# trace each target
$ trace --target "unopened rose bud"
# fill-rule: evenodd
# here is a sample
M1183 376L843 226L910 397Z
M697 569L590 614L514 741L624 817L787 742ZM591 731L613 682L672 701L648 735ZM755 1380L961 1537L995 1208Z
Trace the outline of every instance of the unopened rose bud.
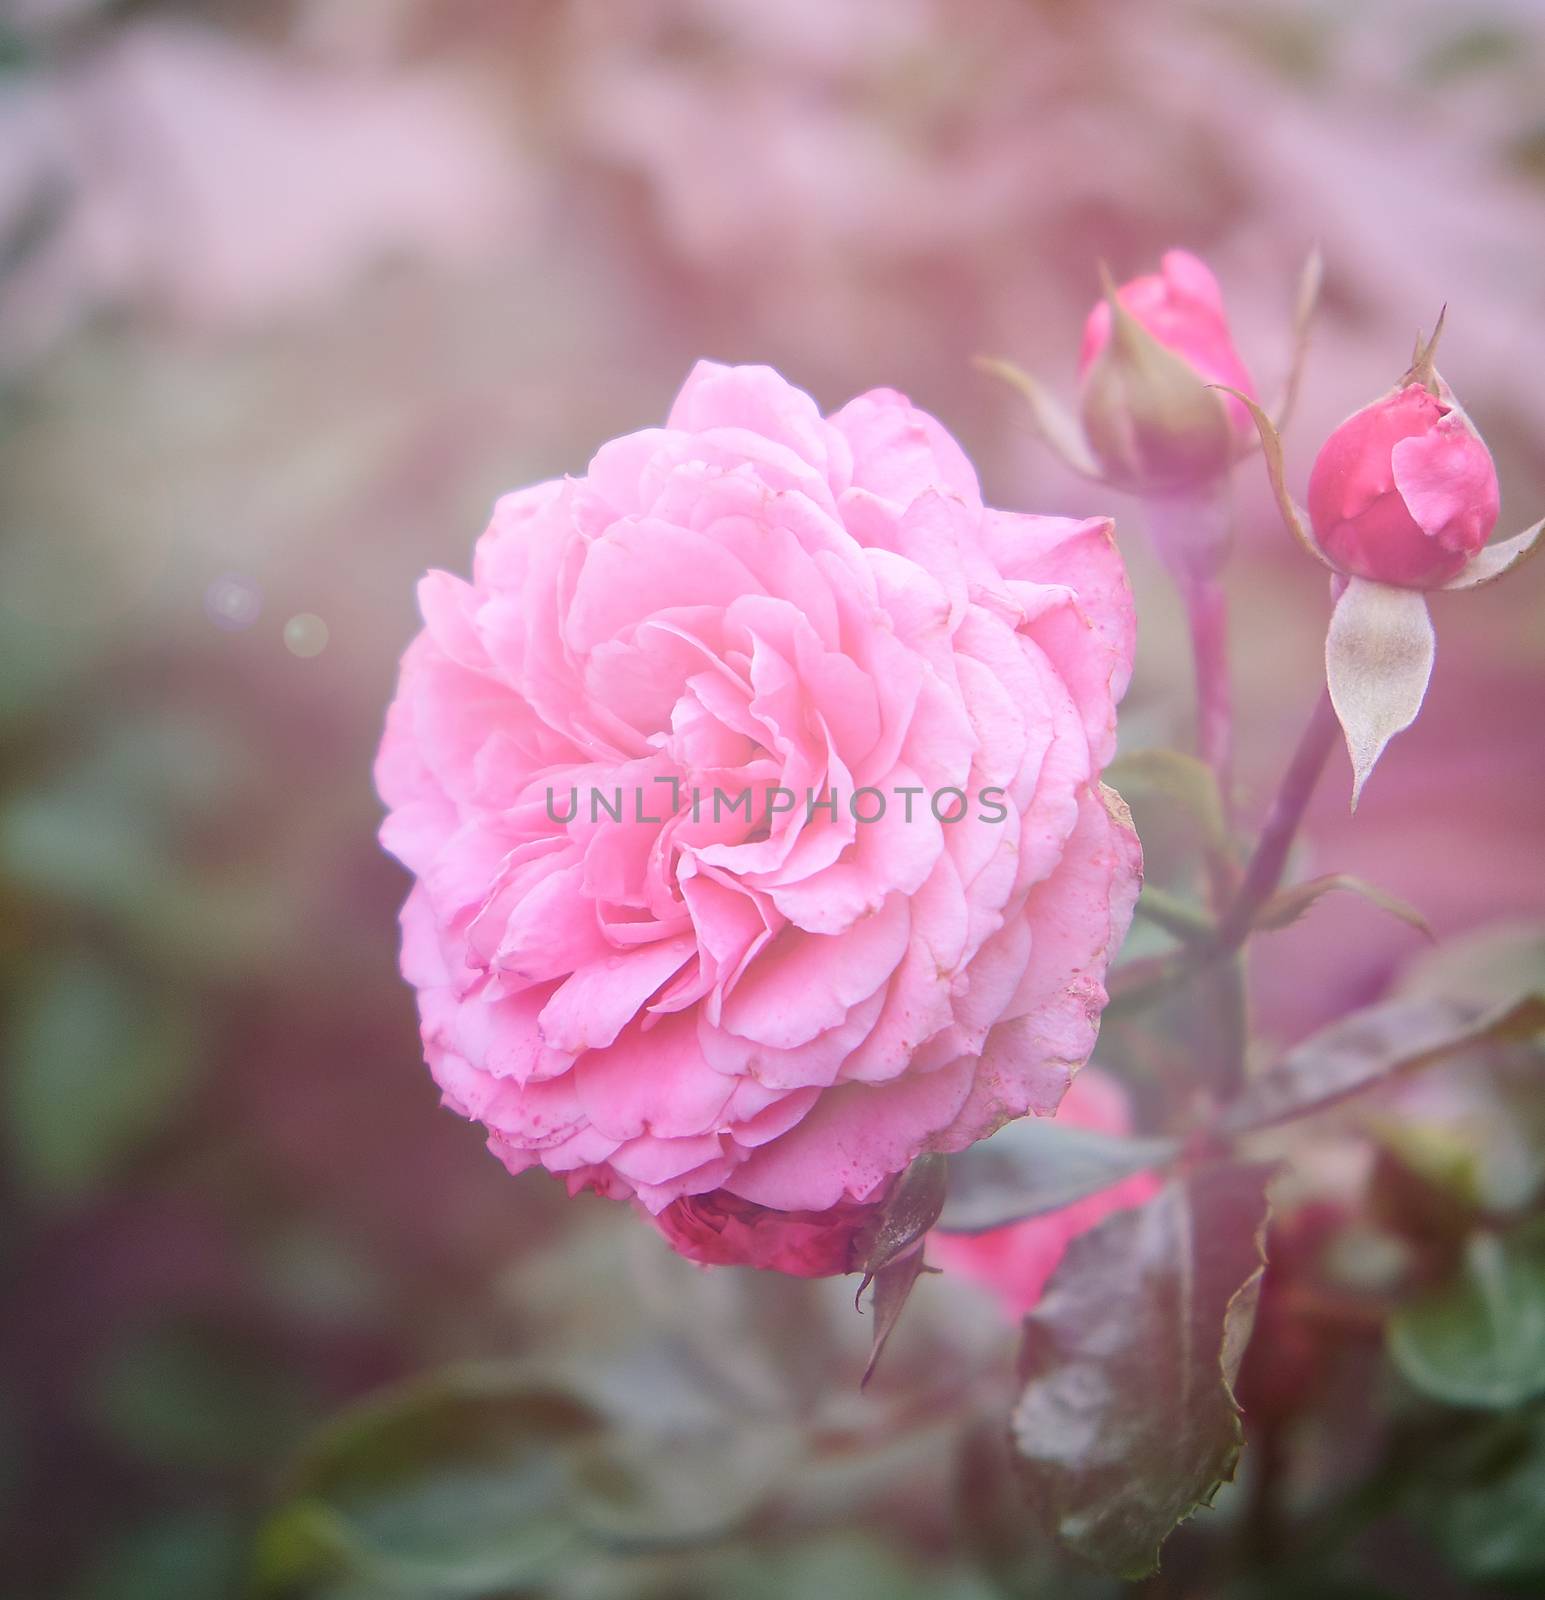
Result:
M1221 384L1254 397L1254 385L1234 345L1216 278L1202 260L1182 250L1165 253L1159 274L1141 276L1108 293L1087 318L1080 359L1082 420L1091 448L1112 480L1143 493L1169 493L1220 478L1240 451L1254 443L1254 425L1242 404L1208 386Z
M1315 538L1330 561L1346 573L1397 586L1431 589L1452 580L1488 541L1499 516L1499 486L1491 453L1449 390L1429 367L1427 381L1416 370L1388 394L1357 412L1331 434L1315 462L1309 483L1308 511Z
M1529 556L1545 534L1545 519L1509 539L1487 544L1499 513L1499 486L1490 453L1434 365L1433 354L1444 326L1441 314L1431 339L1418 340L1414 362L1393 390L1346 420L1325 443L1310 475L1308 525L1288 486L1281 440L1270 417L1251 402L1274 495L1285 526L1306 551L1338 574L1325 658L1329 698L1344 731L1353 768L1352 808L1389 741L1412 724L1421 709L1435 660L1435 638L1425 590L1464 590L1495 582Z

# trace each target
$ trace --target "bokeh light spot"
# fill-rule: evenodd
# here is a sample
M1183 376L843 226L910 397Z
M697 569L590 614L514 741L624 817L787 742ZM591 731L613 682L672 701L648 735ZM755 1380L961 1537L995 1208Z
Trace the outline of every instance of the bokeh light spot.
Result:
M250 627L259 617L262 607L262 591L254 581L238 574L225 574L211 582L205 591L204 606L207 615L216 626L228 631L238 631Z
M284 627L283 636L285 647L294 655L303 659L318 656L328 644L329 630L322 618L312 613L302 613L291 617Z

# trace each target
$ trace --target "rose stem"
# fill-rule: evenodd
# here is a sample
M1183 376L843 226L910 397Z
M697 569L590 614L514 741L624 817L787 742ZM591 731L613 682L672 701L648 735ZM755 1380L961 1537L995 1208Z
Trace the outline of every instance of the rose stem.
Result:
M1291 848L1331 749L1337 742L1340 727L1327 691L1323 689L1278 791L1240 885L1210 941L1172 955L1152 957L1123 968L1111 990L1117 1012L1134 1009L1167 990L1175 979L1188 972L1197 976L1244 944L1255 916L1279 886Z
M1191 633L1197 697L1197 745L1199 756L1215 773L1226 818L1231 810L1232 714L1228 664L1227 603L1223 584L1216 575L1183 578L1180 585Z
M1339 724L1327 690L1322 691L1276 795L1236 896L1218 931L1218 946L1226 950L1242 942L1257 914L1279 886L1291 848L1328 757L1338 738Z

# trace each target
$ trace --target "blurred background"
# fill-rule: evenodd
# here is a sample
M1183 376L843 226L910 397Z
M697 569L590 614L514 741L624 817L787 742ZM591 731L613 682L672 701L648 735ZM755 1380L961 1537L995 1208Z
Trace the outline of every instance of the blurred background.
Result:
M0 1496L5 1594L90 1600L235 1594L243 1544L294 1442L341 1401L436 1360L519 1351L558 1337L594 1266L570 1234L612 1225L538 1176L511 1181L469 1127L437 1109L394 953L403 874L377 850L369 765L424 568L461 570L497 492L582 467L601 439L658 421L694 358L769 361L829 407L872 385L902 387L963 439L994 502L1032 511L1115 511L1139 592L1140 656L1123 732L1128 747L1189 740L1189 668L1174 600L1146 551L1135 508L1069 478L1030 437L1012 396L970 367L976 352L1011 356L1067 395L1099 259L1129 277L1178 243L1211 260L1262 392L1284 372L1297 267L1317 241L1328 280L1288 462L1300 485L1324 432L1399 376L1416 332L1449 304L1443 368L1497 454L1509 532L1545 513L1545 18L1535 0L1181 0L1161 7L1128 0L214 0L180 3L0 2L0 960L5 1138ZM1435 603L1440 659L1425 717L1391 749L1354 823L1339 753L1311 827L1304 869L1353 871L1417 905L1443 934L1538 914L1545 900L1537 784L1545 777L1545 562L1498 588ZM1247 467L1239 476L1240 550L1232 573L1244 815L1257 817L1316 691L1326 598ZM1283 1042L1384 990L1420 940L1351 899L1264 943L1256 957L1261 1032Z

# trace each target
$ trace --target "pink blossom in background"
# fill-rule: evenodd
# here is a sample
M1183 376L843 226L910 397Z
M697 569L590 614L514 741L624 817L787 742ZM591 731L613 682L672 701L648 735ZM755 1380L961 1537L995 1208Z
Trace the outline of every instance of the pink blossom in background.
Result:
M1357 412L1329 437L1316 459L1309 482L1308 508L1315 536L1328 557L1347 573L1393 584L1418 587L1436 586L1455 576L1486 543L1499 519L1500 491L1491 452L1443 385L1437 395L1413 381Z
M1453 6L1386 0L1335 15L1335 47L1311 74L1285 71L1268 46L1298 33L1303 8L1265 0L1245 20L1190 1L1170 8L1035 6L1011 0L909 0L902 4L757 6L742 0L697 0L691 6L566 7L557 56L572 91L561 137L571 150L624 171L649 203L629 218L633 248L664 247L694 278L733 295L733 325L768 346L842 377L895 354L897 323L908 324L907 372L970 395L959 351L997 350L1042 371L1065 351L1065 322L1087 311L1090 260L1132 260L1178 237L1198 244L1229 286L1235 329L1264 383L1286 368L1285 317L1297 265L1317 240L1333 272L1302 415L1309 428L1334 424L1337 387L1376 376L1383 351L1433 316L1437 285L1474 282L1468 382L1495 389L1539 423L1545 401L1526 378L1542 357L1527 268L1545 246L1545 214L1500 156L1538 122L1528 64L1447 89L1435 117L1424 64L1463 28ZM1530 7L1507 0L1498 17L1527 34Z
M427 627L408 649L377 764L385 844L418 878L403 912L403 972L418 990L426 1055L448 1105L488 1126L491 1147L514 1172L537 1165L658 1216L669 1239L697 1259L717 1259L774 1213L813 1213L873 1200L920 1151L960 1149L1015 1115L1051 1113L1095 1040L1106 963L1125 930L1137 889L1140 854L1123 805L1099 784L1132 660L1134 615L1110 525L985 510L972 466L938 423L890 390L864 394L828 418L770 369L698 364L665 424L604 445L584 475L505 496L477 549L472 583L434 572L419 591ZM780 785L800 796L874 789L890 796L882 818L865 824L798 805L775 816L694 813L690 791L767 794ZM614 822L568 792L649 796ZM930 798L951 789L970 799L963 821L940 822ZM1001 819L979 802L1001 791Z
M928 1261L946 1271L966 1277L993 1291L1008 1319L1017 1322L1033 1309L1071 1241L1116 1211L1140 1205L1158 1191L1159 1181L1152 1173L1142 1173L1057 1211L977 1235L934 1232L927 1242ZM1120 1081L1091 1064L1079 1072L1057 1112L1058 1120L1098 1132L1120 1136L1131 1131L1130 1105Z
M16 227L39 205L50 219L41 244L0 296L0 357L30 354L100 304L128 302L191 325L250 324L333 302L382 264L415 259L463 273L490 260L529 208L531 180L525 160L503 143L495 121L455 83L428 70L376 74L315 68L187 24L148 22L124 29L110 44L84 54L54 81L0 97L0 222Z

